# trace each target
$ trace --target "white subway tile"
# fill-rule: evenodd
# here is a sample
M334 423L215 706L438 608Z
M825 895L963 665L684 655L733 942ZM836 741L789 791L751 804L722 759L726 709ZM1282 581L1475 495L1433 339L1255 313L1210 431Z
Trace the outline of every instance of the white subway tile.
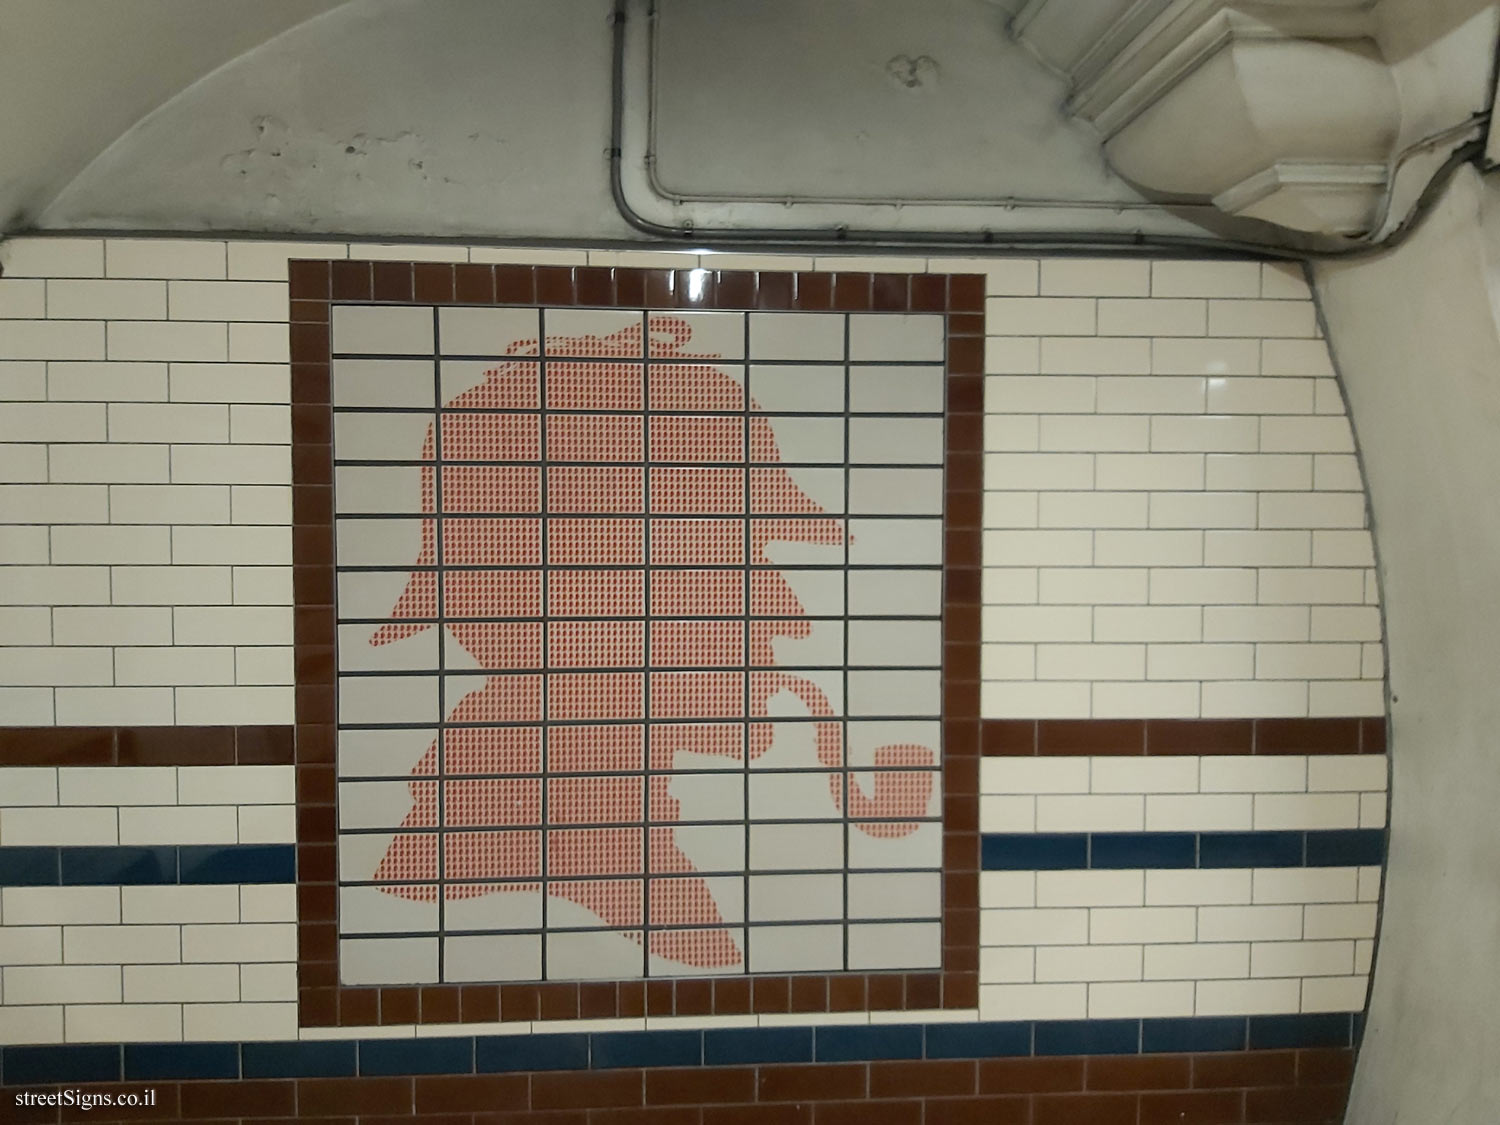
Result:
M1206 415L1166 415L1151 418L1150 449L1155 452L1252 453L1259 448L1259 422L1256 418Z
M1384 792L1378 793L1367 793L1360 796L1359 828L1386 828L1388 800Z
M265 805L261 806L247 806L238 808L239 842L243 844L258 843L295 843L295 807L291 805Z
M239 965L174 965L127 965L123 967L124 1002L202 1002L239 1000Z
M985 606L981 611L981 635L986 642L1040 643L1047 642L1084 642L1090 639L1092 611L1087 607L1006 605L1002 606Z
M1315 566L1371 568L1375 565L1372 534L1368 529L1343 531L1335 530L1314 530L1313 535L1313 546L1312 561Z
M980 986L979 1006L981 1018L987 1020L1080 1019L1088 1016L1087 984L988 984Z
M1143 983L1097 983L1089 985L1089 1019L1122 1018L1156 1018L1185 1017L1193 1014L1194 986L1192 982L1147 982Z
M1041 415L1039 421L1039 449L1044 452L1148 451L1150 444L1150 418L1138 415Z
M47 370L49 365L42 361L0 361L0 401L12 402L28 400L40 401L47 398Z
M244 1001L259 1002L295 1002L297 998L296 964L269 964L239 965L240 996Z
M219 1041L290 1040L298 1037L296 1002L283 1003L253 1003L187 1004L183 1006L184 1032L189 1041Z
M286 645L291 642L291 612L289 607L232 606L214 607L185 606L174 609L175 638L178 644Z
M160 320L166 317L166 284L159 281L84 280L52 280L47 283L48 316L53 319L116 320Z
M1365 487L1357 456L1351 454L1314 454L1314 489L1321 491L1341 491L1363 493Z
M1145 872L1145 903L1149 906L1174 906L1249 905L1252 897L1252 874L1250 869L1216 869L1154 870Z
M104 257L102 240L81 238L21 237L0 241L0 264L6 277L97 277L103 275Z
M1202 692L1202 716L1208 718L1302 717L1307 714L1308 688L1306 682L1248 681L1220 681L1204 684Z
M1141 831L1144 825L1144 798L1134 795L1044 795L1037 798L1037 826L1039 832L1092 832Z
M1253 878L1253 901L1258 904L1285 903L1331 903L1356 901L1358 869L1351 867L1309 867L1280 869L1256 869Z
M984 458L984 483L988 490L1087 490L1095 487L1094 460L1093 454L1067 453L985 453Z
M93 806L116 805L171 804L176 802L176 770L170 767L62 767L57 772L58 804Z
M9 1005L106 1002L117 1003L121 1000L121 971L118 964L89 966L74 965L38 966L6 966L3 970L5 1000Z
M1384 791L1387 786L1388 763L1385 755L1369 754L1350 755L1319 755L1308 758L1308 792Z
M1206 302L1200 299L1163 298L1123 299L1103 298L1098 303L1098 331L1100 335L1179 337L1200 337L1205 335L1206 315Z
M1300 263L1290 262L1261 263L1262 277L1261 296L1265 298L1311 301L1312 295L1304 266Z
M1308 758L1300 755L1214 755L1203 758L1200 769L1200 789L1205 792L1252 793L1303 793L1307 786Z
M55 483L81 482L85 483L168 482L168 470L167 447L151 445L83 445L53 444L49 448L50 480Z
M71 441L104 441L106 436L105 407L98 404L68 403L8 403L0 416L0 440L26 442Z
M1088 718L1091 713L1089 684L1058 682L1042 684L1033 682L1017 683L990 682L981 684L980 702L982 718Z
M1255 339L1224 339L1180 337L1153 339L1152 344L1152 373L1161 376L1253 376L1260 372L1260 341Z
M1078 567L1064 568L1048 567L1038 571L1038 601L1047 604L1083 605L1128 604L1144 604L1147 599L1147 570L1138 568Z
M110 403L109 408L109 439L114 442L195 443L224 444L229 439L228 406L215 404Z
M110 519L117 524L201 523L206 524L228 523L230 515L230 495L228 487L216 486L161 485L113 485L110 489Z
M1258 297L1261 293L1261 268L1256 262L1161 260L1152 262L1152 295L1160 297Z
M1036 950L1035 974L1038 982L1140 981L1142 971L1142 951L1140 946L1084 946L1041 947Z
M28 767L9 766L0 768L0 804L8 807L58 805L58 788L57 769L53 767Z
M1209 453L1206 458L1205 484L1208 489L1255 491L1309 490L1313 483L1312 457L1303 455L1244 453Z
M1088 681L1117 680L1140 681L1145 669L1145 647L1137 644L1041 644L1036 649L1036 679L1041 680L1084 680Z
M1247 492L1153 492L1150 497L1150 527L1159 529L1192 528L1216 529L1223 528L1254 528L1257 521L1257 496Z
M290 445L291 439L290 406L267 404L237 405L230 406L231 438L232 443L248 443L270 445Z
M63 927L64 962L77 965L167 963L177 963L180 959L179 928L175 925L75 925Z
M1265 528L1363 528L1366 521L1365 499L1362 493L1312 492L1265 493L1259 497L1259 526Z
M1353 972L1353 941L1340 941L1296 941L1255 943L1251 947L1251 977L1325 976L1343 976Z
M115 808L40 807L0 808L0 841L6 846L35 846L114 845L119 843Z
M1262 374L1275 375L1331 377L1334 373L1326 343L1320 339L1265 339L1262 343Z
M1013 415L992 414L985 416L983 446L986 452L1036 452L1039 447L1039 417L1034 415Z
M1191 944L1153 945L1145 947L1143 975L1146 980L1186 980L1241 979L1249 977L1250 957L1250 946L1242 943L1195 943Z
M209 725L215 723L226 723L240 725L284 725L293 721L294 694L291 685L283 686L181 687L175 689L176 704L175 715L176 723L188 725Z
M123 647L115 649L115 676L117 684L124 686L234 684L234 649L220 647L170 646L158 648L133 648Z
M1195 940L1196 910L1190 907L1145 907L1141 908L1097 908L1089 910L1089 941L1093 944L1149 944L1169 942L1190 942Z
M1308 301L1289 302L1254 300L1215 299L1209 301L1207 335L1237 337L1276 337L1289 338L1310 337L1316 335L1316 320L1314 306Z
M1311 564L1312 542L1311 532L1306 530L1212 530L1205 535L1205 563L1210 566L1230 567L1293 566L1305 567ZM1263 506L1270 497L1262 495L1259 500Z
M0 524L87 523L104 522L108 517L108 492L103 486L89 485L37 484L19 485L0 485Z
M54 926L0 926L0 965L60 964L62 960L61 928Z
M980 903L983 908L1030 907L1035 906L1035 872L1023 871L981 871L980 876Z
M984 343L984 372L989 376L1020 375L1035 375L1040 369L1040 351L1038 337L987 336Z
M281 321L284 325L288 317L288 289L286 283L267 281L172 281L168 283L171 319L227 322ZM163 317L166 313L152 314Z
M42 319L46 317L46 283L38 279L0 278L0 319Z
M227 271L229 279L280 281L288 280L288 259L345 259L348 255L347 246L341 243L295 242L275 242L242 240L228 242Z
M1110 756L1091 758L1090 783L1092 793L1190 793L1197 791L1199 763L1197 757L1183 756L1157 757L1123 757Z
M1149 498L1147 493L1095 491L1083 492L1066 492L1050 491L1039 494L1038 521L1042 527L1101 528L1146 528L1149 516Z
M101 360L106 358L105 325L98 321L0 320L0 359L23 360Z
M1308 940L1347 939L1372 939L1376 933L1378 910L1375 903L1359 903L1324 905L1310 905L1305 908L1303 937Z
M1045 375L1146 375L1152 372L1152 349L1150 339L1127 337L1046 337L1041 340L1040 359L1040 372Z
M985 757L980 761L980 792L986 794L1085 794L1089 792L1089 759L1070 756L1060 757Z
M980 949L979 966L979 979L981 984L1030 983L1035 980L1035 950L1027 947L993 947Z
M1374 944L1373 940L1358 940L1355 944L1355 973L1368 975L1372 969Z
M1055 566L1088 566L1093 560L1093 536L1088 530L1040 530L1009 529L983 531L983 560L989 566L1012 567Z
M1246 831L1252 828L1252 799L1249 795L1209 794L1153 794L1146 797L1146 830L1153 831L1202 832L1207 831Z
M225 604L230 603L230 567L196 567L180 565L163 567L118 566L113 568L113 600L117 605L146 604L162 605Z
M111 1043L124 1041L161 1042L181 1041L182 1037L181 1006L174 1004L112 1004L108 1005L70 1005L65 1010L66 1041L70 1043L89 1042Z
M1330 717L1355 715L1380 716L1386 711L1383 679L1356 681L1325 681L1309 685L1309 714L1316 717Z
M296 918L296 886L289 884L260 884L240 886L240 917L242 922L294 922Z
M7 887L0 890L0 915L7 925L109 924L120 922L120 887L49 887Z
M981 573L981 602L987 605L1032 604L1037 603L1038 571L1034 568L1011 568L985 567Z
M862 260L853 256L842 259L806 259L807 265L728 266L723 264L717 256L670 251L653 252L641 251L612 251L588 250L588 264L596 266L666 269L689 269L700 268L741 269L843 269L858 272L905 272L922 270L921 259L864 259L865 265L857 264ZM851 263L843 266L822 266L823 261L841 261ZM901 262L892 270L875 262Z
M291 480L290 455L286 447L278 445L239 445L229 448L199 445L173 445L171 449L171 466L172 482L179 484L248 484L289 485Z
M106 273L110 277L177 279L186 278L223 279L226 272L226 244L221 241L206 241L175 239L108 239L105 246Z
M1034 946L1068 944L1086 944L1089 940L1089 911L1085 909L1010 909L981 909L980 946Z
M1228 415L1310 415L1314 408L1314 386L1312 380L1281 377L1233 377L1209 380L1207 396L1207 408L1210 413Z
M251 324L229 323L228 328L228 360L235 363L278 364L288 363L290 356L290 343L288 331L284 323Z
M1321 604L1359 605L1364 601L1364 572L1356 569L1338 569L1326 567L1306 568L1265 569L1259 572L1258 601L1263 605L1296 604L1312 605Z
M163 363L137 362L58 362L47 363L47 397L55 401L74 400L103 402L136 401L164 401L167 397L167 365Z
M567 265L588 265L587 252L583 250L533 247L503 247L476 246L471 248L469 261L480 263ZM721 268L812 269L812 258L803 258L798 265L767 264L763 266L734 265ZM350 246L351 257L357 260L368 260L378 257L373 246L356 242ZM781 262L780 257L769 255L758 255L768 262ZM714 261L717 265L725 260L715 255ZM404 245L389 249L404 250ZM403 260L398 255L393 260Z
M59 1043L63 1040L63 1007L32 1005L6 1008L0 1008L0 1045L33 1045Z
M189 924L182 927L182 961L187 962L283 962L296 960L296 927L290 923L242 923L235 924Z
M293 604L292 574L290 566L246 567L233 567L233 602L238 605L265 605L288 606Z
M151 687L58 687L55 702L58 725L171 725L173 721L172 689Z
M225 324L190 322L136 321L113 321L108 324L107 358L111 360L141 360L219 362L228 360L228 331ZM63 356L58 358L89 358Z
M17 726L53 726L55 721L52 689L45 687L0 687L0 712L5 714L10 725Z
M1383 869L1379 866L1363 866L1357 869L1358 889L1358 902L1379 902L1383 879ZM10 916L6 914L8 921Z
M239 920L239 888L229 885L165 885L161 886L125 886L120 888L121 904L121 919L128 924L158 923L176 925L192 922L231 922Z
M1145 643L1196 642L1201 638L1201 610L1196 607L1154 606L1146 607L1124 606L1101 606L1094 610L1094 639L1099 642L1132 641Z
M170 645L172 641L172 613L165 607L73 607L59 606L53 610L54 644L61 646L78 645Z
M1089 298L1035 297L990 297L986 299L987 333L994 335L1092 336L1096 334L1095 300ZM1117 335L1133 334L1112 331L1104 334Z
M265 646L261 647L243 647L233 650L233 682L242 685L255 686L288 685L294 683L294 656L292 648L285 646Z
M1203 610L1203 629L1205 642L1238 641L1244 642L1267 641L1299 641L1309 639L1309 608L1298 606L1208 606Z
M1088 414L1095 410L1096 380L1090 376L1049 376L990 374L985 379L987 413L996 415L1077 413Z
M110 649L101 647L93 648L63 649L47 647L0 647L0 681L16 686L106 685L112 682Z
M1368 976L1361 974L1347 977L1332 977L1304 980L1302 984L1302 1011L1306 1013L1323 1012L1360 1012L1364 1010L1369 983Z
M1255 797L1255 830L1304 830L1356 828L1359 822L1359 799L1356 793L1321 793L1317 794L1260 794Z
M1005 795L983 795L979 798L981 831L1011 833L1035 831L1035 796ZM985 902L985 905L1007 905L1001 903ZM1033 905L1029 902L1024 905Z
M1095 534L1094 561L1096 565L1122 567L1199 567L1203 560L1203 533L1198 530L1122 530L1102 529Z
M1227 1016L1294 1013L1300 1009L1300 981L1296 979L1258 979L1254 980L1234 980L1200 981L1196 984L1195 1016Z
M1098 487L1125 490L1195 490L1204 488L1205 466L1203 455L1189 453L1099 453L1096 468Z
M1144 872L1137 870L1083 870L1079 871L1039 871L1036 875L1036 904L1041 908L1073 907L1144 906Z
M1204 412L1206 379L1199 377L1173 377L1155 375L1144 377L1101 377L1096 380L1096 409L1102 414L1200 414Z
M184 804L200 805L261 804L289 803L295 801L294 774L290 766L222 766L178 767L179 800Z
M1048 258L1040 262L1040 293L1045 296L1133 297L1150 295L1152 283L1152 263L1143 259L1105 258Z
M228 526L185 525L172 527L173 563L205 565L285 565L291 563L291 536L289 527L242 525ZM252 641L237 638L235 643L278 643L274 641ZM246 609L239 616L249 617L258 612Z
M1258 676L1270 679L1348 680L1359 678L1361 653L1359 644L1308 643L1304 644L1260 644L1256 646L1256 668Z
M1190 682L1116 683L1100 683L1092 684L1091 694L1092 718L1195 718L1199 716L1199 684Z
M1318 414L1346 414L1346 405L1336 379L1325 378L1315 380L1314 401L1314 412Z
M1005 492L991 491L983 495L982 526L987 530L1014 529L1035 529L1038 523L1038 494L1034 492Z
M99 604L109 602L109 571L107 567L7 566L4 581L0 586L0 604L13 605Z
M1343 416L1309 416L1305 417L1263 417L1261 423L1261 450L1268 453L1332 453L1349 454L1355 450L1349 420Z
M169 367L170 398L173 402L245 404L249 403L286 404L290 395L289 366L277 363L171 363Z
M166 845L231 844L237 842L237 818L232 809L180 806L125 808L120 809L120 843L128 845Z

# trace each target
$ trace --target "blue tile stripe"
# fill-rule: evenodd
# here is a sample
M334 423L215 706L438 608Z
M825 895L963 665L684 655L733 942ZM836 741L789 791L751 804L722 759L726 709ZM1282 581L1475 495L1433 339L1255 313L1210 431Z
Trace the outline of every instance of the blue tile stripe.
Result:
M288 844L208 846L174 846L0 847L0 886L164 885L274 883L295 883L295 845Z
M1216 868L1273 868L1382 865L1385 853L1384 829L1341 829L1331 830L1181 833L1168 832L1039 834L1031 833L993 833L982 836L982 867L987 870L1171 869Z
M365 1075L463 1074L526 1071L897 1060L1221 1052L1314 1047L1351 1047L1357 1042L1359 1013L1129 1020L1038 1021L804 1026L385 1039L226 1043L86 1044L0 1047L0 1086L30 1086L74 1082L325 1077Z

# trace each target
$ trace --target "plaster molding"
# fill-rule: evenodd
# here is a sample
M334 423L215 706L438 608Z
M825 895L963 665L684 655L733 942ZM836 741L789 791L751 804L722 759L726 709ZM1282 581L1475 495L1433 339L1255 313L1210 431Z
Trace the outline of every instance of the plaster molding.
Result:
M1300 229L1357 233L1369 230L1377 219L1380 201L1388 184L1388 167L1380 163L1335 163L1291 160L1279 161L1232 186L1214 198L1214 204L1227 213L1261 219Z

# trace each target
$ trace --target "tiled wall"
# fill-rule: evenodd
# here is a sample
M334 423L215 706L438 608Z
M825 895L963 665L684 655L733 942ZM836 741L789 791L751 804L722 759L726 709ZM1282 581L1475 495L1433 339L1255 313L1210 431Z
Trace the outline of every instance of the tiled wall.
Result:
M1307 289L1296 270L1245 262L827 259L703 255L713 268L981 273L987 278L982 714L990 720L1081 720L1093 735L1052 745L987 739L981 781L981 999L978 1011L631 1017L576 1030L915 1022L1018 1021L1135 1028L1134 1050L1196 1050L1217 1034L1228 1047L1347 1046L1369 969L1382 849L1385 746L1222 753L1210 728L1173 740L1164 757L1114 720L1363 718L1384 714L1380 617L1363 493L1348 423ZM344 258L343 244L21 238L0 250L0 728L293 721L287 257ZM199 848L279 847L290 841L291 770L188 767L6 768L0 775L0 872L9 884L0 894L0 1043L454 1035L445 1023L295 1030L282 934L292 919L292 889L283 881L193 883ZM692 268L700 258L676 254L358 245L357 258ZM177 849L172 882L105 881L118 848ZM1296 1085L1297 1061L1288 1058L1234 1078L1242 1087ZM49 862L87 872L88 886L15 874ZM94 1079L138 1075L127 1057L80 1073ZM1087 1036L1064 1044L1078 1055L1124 1047ZM1263 1105L1333 1105L1328 1089ZM1152 1039L1158 1025L1193 1037ZM1235 1113L1257 1102L1240 1088Z

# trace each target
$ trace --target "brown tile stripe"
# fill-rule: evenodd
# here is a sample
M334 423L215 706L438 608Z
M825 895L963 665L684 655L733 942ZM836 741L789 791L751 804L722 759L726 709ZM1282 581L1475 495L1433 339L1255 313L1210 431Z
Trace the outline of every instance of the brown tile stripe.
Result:
M0 766L130 766L275 765L293 764L294 755L292 726L248 726L41 727L0 727Z
M1343 718L1079 720L982 720L980 724L983 756L1116 755L1120 756L1211 755L1286 755L1383 754L1387 751L1386 722L1382 717Z
M1200 1055L955 1060L381 1077L122 1083L71 1086L86 1093L138 1094L147 1087L157 1091L155 1107L128 1110L14 1106L9 1088L4 1098L17 1123L152 1121L173 1122L312 1120L366 1125L418 1121L428 1125L671 1125L1041 1125L1333 1125L1342 1120L1354 1060L1349 1048Z
M984 283L980 275L663 270L347 261L289 262L293 455L293 508L298 816L300 1022L308 1026L619 1016L974 1007L978 997L978 913L979 602L983 403ZM944 869L943 964L941 972L636 981L597 985L568 982L496 986L341 987L337 969L336 881L334 587L329 308L334 301L612 307L658 309L931 312L947 316L947 466L944 634Z

